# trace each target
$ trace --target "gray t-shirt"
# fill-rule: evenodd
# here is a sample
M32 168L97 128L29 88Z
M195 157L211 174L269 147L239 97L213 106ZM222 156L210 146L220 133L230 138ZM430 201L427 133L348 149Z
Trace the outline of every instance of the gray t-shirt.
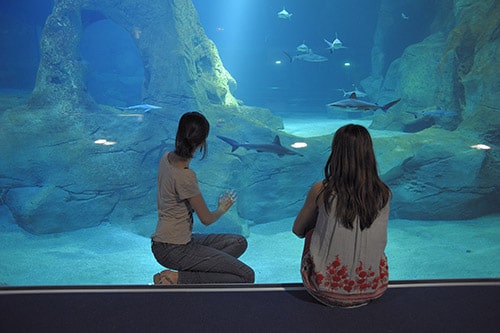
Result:
M153 241L174 244L187 244L192 238L193 212L188 199L200 194L199 186L196 175L191 169L185 168L178 168L170 163L167 152L163 156L159 164L158 173L158 186L157 197L158 219L155 233L152 236Z

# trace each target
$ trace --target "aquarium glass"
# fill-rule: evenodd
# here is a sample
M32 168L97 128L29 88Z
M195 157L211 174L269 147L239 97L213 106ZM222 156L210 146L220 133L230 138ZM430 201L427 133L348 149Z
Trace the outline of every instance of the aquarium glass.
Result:
M494 0L476 1L466 6L460 0L308 0L178 0L78 1L25 0L1 2L0 8L0 286L79 285L151 285L154 274L164 269L153 257L150 237L157 223L156 198L157 165L163 153L173 149L177 122L183 112L198 110L206 115L211 125L206 158L196 155L191 164L209 208L215 210L219 195L230 189L237 191L238 201L225 216L207 228L195 217L194 231L202 233L237 233L246 236L249 246L241 259L255 270L257 283L301 283L300 268L303 241L290 230L311 185L321 179L335 130L350 122L365 126L372 136L381 177L392 190L387 249L390 280L500 278L500 145L498 31L500 12Z

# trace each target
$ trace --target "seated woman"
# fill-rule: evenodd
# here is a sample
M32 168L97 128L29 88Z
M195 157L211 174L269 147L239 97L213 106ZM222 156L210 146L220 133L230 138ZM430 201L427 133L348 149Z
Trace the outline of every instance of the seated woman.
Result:
M301 272L304 285L310 294L322 303L331 306L353 307L364 305L382 295L388 287L388 268L386 256L384 252L387 240L387 229L391 191L387 185L379 178L372 140L368 131L362 126L350 124L342 127L335 134L332 142L331 153L324 168L325 178L311 187L304 204L293 225L293 232L299 237L306 238L302 257Z
M197 149L202 151L204 158L206 153L206 141L209 131L209 123L203 115L197 112L190 112L183 115L179 122L174 152L166 152L159 163L157 200L158 212L158 220L156 230L152 237L152 251L157 261L168 269L154 275L154 284L190 284L213 283L254 283L254 271L238 259L247 248L247 241L243 236L228 234L208 234L202 235L192 234L193 218L194 211L203 224L208 226L218 220L223 214L227 212L236 200L236 195L233 191L229 191L219 197L218 208L214 211L209 210L200 191L196 174L188 167Z

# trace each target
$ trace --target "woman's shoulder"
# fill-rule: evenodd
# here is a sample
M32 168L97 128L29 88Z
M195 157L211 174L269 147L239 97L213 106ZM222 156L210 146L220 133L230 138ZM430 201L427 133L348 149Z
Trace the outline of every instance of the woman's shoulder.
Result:
M321 204L317 201L320 197L320 195L323 190L323 184L320 180L319 182L314 183L309 190L307 197L307 201L312 202L310 203L315 202L315 204Z
M320 194L323 190L324 186L323 181L318 181L311 186L310 191L311 193L316 195L316 196Z

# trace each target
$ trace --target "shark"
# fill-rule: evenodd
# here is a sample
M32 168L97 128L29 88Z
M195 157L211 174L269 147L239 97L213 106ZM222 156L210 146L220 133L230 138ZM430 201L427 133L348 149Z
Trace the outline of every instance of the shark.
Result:
M353 83L354 90L350 91L346 91L343 89L337 89L338 91L342 91L344 95L344 97L349 96L353 93L357 94L356 95L356 97L366 97L367 95L367 93L362 91L359 91L355 85Z
M288 12L288 10L287 12L284 6L283 9L279 12L277 14L278 18L283 19L290 19L293 14Z
M313 53L311 49L306 53L304 53L293 56L284 51L283 52L289 59L291 63L295 60L299 60L307 62L324 62L329 60L326 57Z
M229 144L232 148L231 152L233 152L241 146L247 150L255 150L260 153L263 152L273 153L281 157L285 155L295 155L304 156L297 152L287 148L281 145L279 136L277 135L275 136L274 141L270 144L248 143L240 143L234 140L224 136L217 135L218 138L225 142Z
M376 110L381 109L385 112L391 107L398 103L402 99L400 98L388 103L382 106L375 103L372 103L365 101L357 99L356 93L352 93L348 99L341 100L327 104L329 107L345 109L351 110L372 111Z
M153 109L161 109L161 107L148 104L138 104L140 105L136 105L125 107L117 107L118 109L123 110L140 110L144 112L144 113L148 112Z
M310 48L305 44L305 40L301 45L297 46L296 49L298 52L305 53L309 53Z
M334 42L330 42L326 39L324 39L325 43L327 43L328 47L327 49L329 49L331 54L332 52L333 54L334 50L338 50L344 48L346 48L343 44L338 38L336 32L336 38L332 41Z

